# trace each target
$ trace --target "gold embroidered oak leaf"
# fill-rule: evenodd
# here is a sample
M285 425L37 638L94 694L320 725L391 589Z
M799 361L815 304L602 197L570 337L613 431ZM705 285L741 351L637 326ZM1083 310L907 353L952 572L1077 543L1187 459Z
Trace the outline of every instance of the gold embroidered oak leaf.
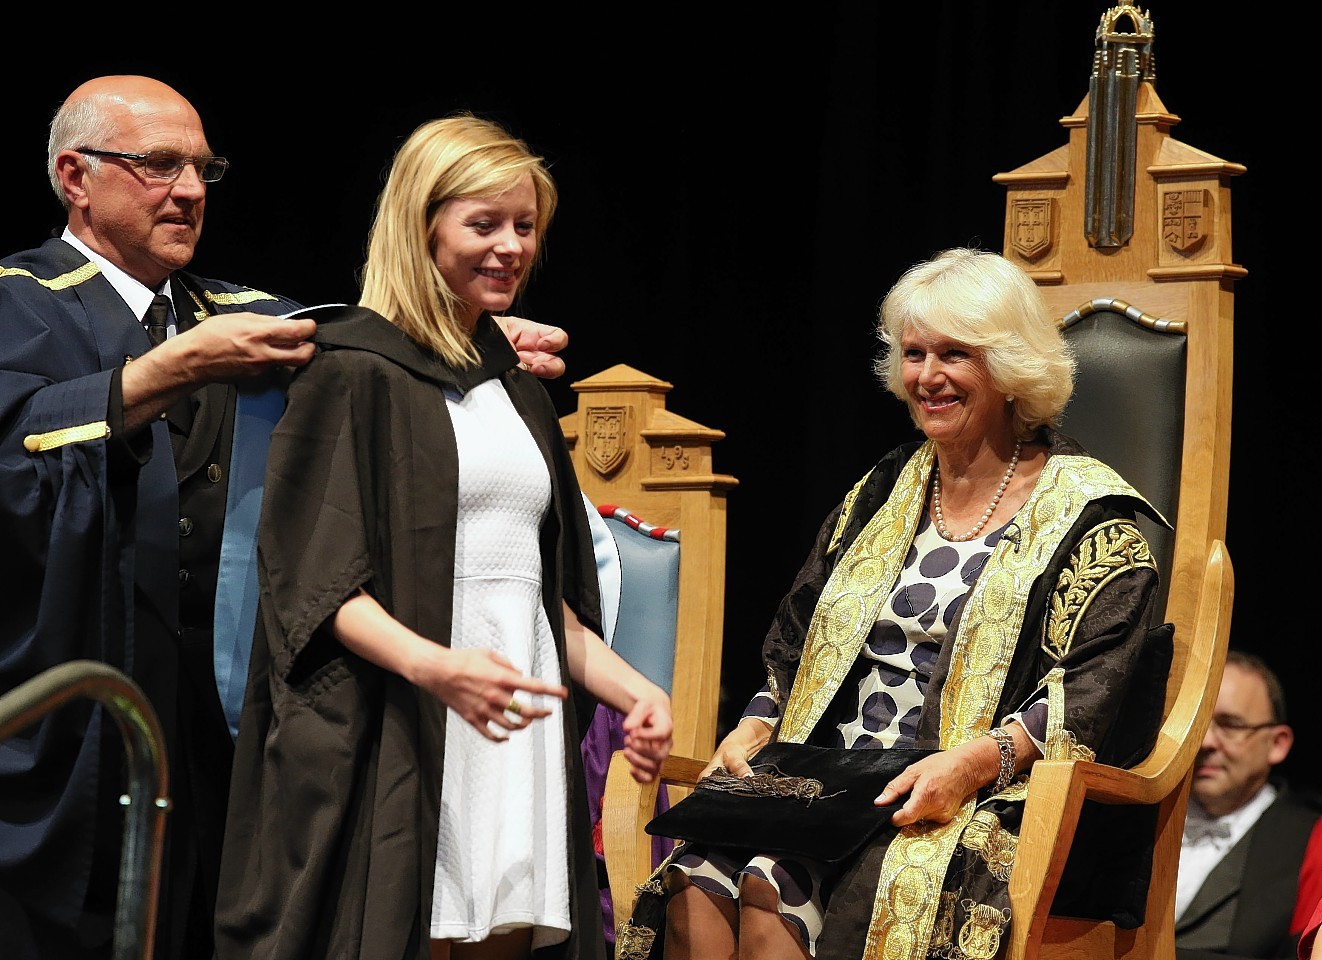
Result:
M1060 576L1055 590L1050 598L1044 632L1043 649L1057 661L1069 652L1075 630L1083 613L1102 587L1117 575L1141 566L1154 567L1147 541L1132 521L1116 520L1098 526L1083 537Z

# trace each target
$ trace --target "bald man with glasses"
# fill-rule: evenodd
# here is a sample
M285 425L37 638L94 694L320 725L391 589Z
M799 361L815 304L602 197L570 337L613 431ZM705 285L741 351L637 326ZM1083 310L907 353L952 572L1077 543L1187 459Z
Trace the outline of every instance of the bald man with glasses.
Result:
M1291 930L1301 863L1309 837L1322 812L1317 798L1291 789L1274 771L1291 751L1294 735L1287 721L1285 698L1279 679L1261 658L1233 649L1228 656L1212 719L1196 761L1182 844L1175 908L1177 957L1181 960L1212 958L1294 958L1299 930Z
M61 236L0 261L0 585L0 694L58 663L89 658L120 668L142 688L162 722L170 768L171 800L154 956L161 960L208 960L212 951L212 918L238 713L246 680L255 598L255 534L268 429L284 408L280 379L313 357L314 320L286 317L301 307L289 298L187 272L201 233L208 189L223 177L230 162L212 151L195 108L173 88L148 77L116 76L90 79L67 98L50 125L47 176L68 217ZM102 960L111 956L123 827L124 745L110 719L88 701L79 700L0 744L0 955L9 960ZM560 375L564 331L508 317L507 332L526 367L540 376Z

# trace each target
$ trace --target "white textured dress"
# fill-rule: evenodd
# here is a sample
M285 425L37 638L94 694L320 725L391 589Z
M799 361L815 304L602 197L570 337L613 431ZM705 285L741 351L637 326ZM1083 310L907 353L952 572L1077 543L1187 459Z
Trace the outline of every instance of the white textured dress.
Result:
M556 713L510 735L504 744L488 741L452 710L448 714L431 930L431 938L476 941L517 928L532 926L534 948L565 941L570 931L567 794L561 700L518 695L526 702L542 701ZM458 514L454 578L453 649L490 648L508 658L520 671L551 683L562 683L554 638L542 603L540 529L550 502L550 481L544 458L498 380L489 380L463 395L446 390L459 453Z

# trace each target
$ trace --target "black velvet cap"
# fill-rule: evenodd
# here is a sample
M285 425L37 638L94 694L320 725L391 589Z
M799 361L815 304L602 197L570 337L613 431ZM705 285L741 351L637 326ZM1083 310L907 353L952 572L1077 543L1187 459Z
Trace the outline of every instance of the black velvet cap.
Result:
M780 854L830 862L846 859L876 836L899 832L889 820L906 798L882 807L872 803L891 779L915 761L938 751L927 749L872 748L852 749L821 747L795 743L771 743L752 757L753 778L704 777L691 794L645 825L647 833L755 854ZM739 792L723 788L733 785Z

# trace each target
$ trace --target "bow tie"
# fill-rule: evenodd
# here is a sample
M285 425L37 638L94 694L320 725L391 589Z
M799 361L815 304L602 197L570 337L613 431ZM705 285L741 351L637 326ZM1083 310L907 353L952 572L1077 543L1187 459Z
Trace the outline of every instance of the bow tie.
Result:
M1228 840L1231 836L1230 825L1223 819L1206 819L1199 817L1186 817L1183 833L1184 843L1195 843L1203 840L1220 841Z

